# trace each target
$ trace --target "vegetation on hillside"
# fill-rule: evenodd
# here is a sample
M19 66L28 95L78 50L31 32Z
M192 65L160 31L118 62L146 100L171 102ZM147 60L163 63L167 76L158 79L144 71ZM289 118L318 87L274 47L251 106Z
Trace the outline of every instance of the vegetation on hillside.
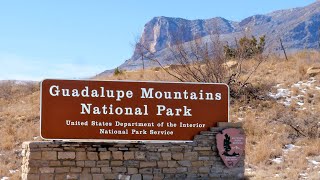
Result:
M264 61L256 72L251 75L250 80L252 86L259 94L260 98L254 98L244 102L241 98L234 101L231 105L230 120L233 122L243 122L247 137L246 154L246 175L251 179L297 179L305 177L308 179L318 179L320 167L315 164L320 162L320 137L319 116L320 108L318 105L320 102L320 75L315 76L312 80L306 72L308 68L317 64L320 54L316 52L309 51L305 51L290 55L290 62L277 55L268 56ZM127 80L180 81L166 72L172 68L172 66L167 66L160 69L156 68L143 71L127 72L119 76L107 77L99 77L100 80L108 79ZM246 77L251 74L253 67L259 62L255 57L242 62L242 67L243 76ZM290 95L274 97L272 95L283 89L287 89ZM291 100L289 105L284 103L287 99ZM178 66L173 68L182 68Z
M297 179L305 177L309 179L315 179L319 177L320 168L317 164L320 160L320 129L319 125L320 99L320 75L310 78L306 73L308 68L318 63L320 54L316 52L302 52L291 55L290 62L276 55L265 57L259 68L255 73L251 73L260 61L255 57L241 61L242 80L249 76L251 85L257 92L260 98L251 98L249 102L245 95L235 99L231 105L230 120L234 122L243 122L247 138L246 153L246 176L252 179ZM20 170L21 162L21 145L23 141L34 140L39 140L39 100L40 96L38 83L25 83L8 81L0 83L0 119L1 123L0 130L0 175L12 177L12 179L18 179L20 172L12 173L8 170ZM109 77L99 77L99 80L126 80L179 81L168 73L174 67L168 67L148 69L141 71L128 72ZM179 72L178 68L187 68L178 66L174 70ZM200 66L205 69L206 63Z
M176 64L170 65L170 68L165 68L155 54L142 44L137 43L136 47L140 53L142 57L150 61L156 62L165 72L179 81L184 82L196 82L219 83L224 83L230 86L230 95L233 99L244 99L248 100L252 99L260 98L260 93L262 89L257 88L253 86L250 80L251 76L256 72L261 64L267 59L267 55L263 54L265 47L265 36L260 36L259 41L253 36L249 38L245 36L236 41L234 47L231 47L222 41L218 33L216 34L211 34L209 38L211 42L205 41L201 38L195 38L194 40L187 43L180 43L177 41L174 46L170 46L171 56ZM245 61L250 59L255 61L251 65L252 69L244 69L243 66Z

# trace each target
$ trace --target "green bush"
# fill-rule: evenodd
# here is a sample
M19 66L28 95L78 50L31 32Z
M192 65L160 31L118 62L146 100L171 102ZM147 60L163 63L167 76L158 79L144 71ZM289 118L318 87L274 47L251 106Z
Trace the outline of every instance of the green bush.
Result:
M230 47L229 45L225 45L224 48L224 53L227 59L235 58L239 57L237 58L249 59L257 55L259 55L263 53L265 46L265 35L260 37L259 36L259 41L253 36L250 38L246 37L242 37L239 41L235 42L237 43L235 48Z
M114 71L114 74L115 76L123 74L123 71L121 70L117 67Z

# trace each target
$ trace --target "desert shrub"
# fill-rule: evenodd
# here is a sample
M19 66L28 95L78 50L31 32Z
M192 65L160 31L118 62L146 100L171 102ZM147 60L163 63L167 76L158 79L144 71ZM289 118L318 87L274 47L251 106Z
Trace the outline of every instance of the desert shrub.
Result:
M162 69L160 67L156 67L155 66L154 71L160 71Z
M292 138L306 137L311 139L315 139L320 138L320 126L319 122L320 112L316 111L309 111L297 112L285 110L279 110L276 117L272 120L279 122L291 128L292 132L290 134Z
M22 96L28 95L33 93L37 91L39 91L40 87L39 83L33 82L26 82L8 81L2 81L4 82L0 82L0 98L5 99L7 100L16 98Z
M10 97L13 93L12 94L12 89L14 85L14 81L2 81L4 82L0 82L0 98L7 99L11 98Z
M261 55L263 53L265 46L265 36L263 36L259 37L259 41L253 36L250 38L246 37L239 38L241 39L238 41L236 41L236 47L234 48L230 47L228 44L224 46L224 53L227 59L235 58L239 57L244 59L248 59L252 58L257 55Z
M114 71L114 74L115 76L123 74L123 71L121 70L117 67Z

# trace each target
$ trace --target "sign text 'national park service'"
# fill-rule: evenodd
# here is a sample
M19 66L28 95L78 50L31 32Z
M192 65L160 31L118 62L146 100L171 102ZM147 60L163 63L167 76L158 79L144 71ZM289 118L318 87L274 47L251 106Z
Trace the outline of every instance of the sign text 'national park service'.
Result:
M229 100L229 90L227 85L223 84L155 82L112 81L69 80L43 80L41 86L41 136L46 139L88 139L111 140L142 140L191 141L195 135L214 126L219 122L228 122Z

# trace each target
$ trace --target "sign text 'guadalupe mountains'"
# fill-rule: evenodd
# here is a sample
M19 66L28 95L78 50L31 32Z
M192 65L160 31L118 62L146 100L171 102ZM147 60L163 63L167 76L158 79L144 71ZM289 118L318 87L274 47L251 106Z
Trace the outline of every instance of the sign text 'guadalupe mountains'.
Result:
M201 131L207 130L211 127L216 126L217 122L228 122L229 103L228 86L223 84L153 82L113 81L57 80L43 80L41 87L41 136L46 139L88 139L111 140L156 140L189 141Z

